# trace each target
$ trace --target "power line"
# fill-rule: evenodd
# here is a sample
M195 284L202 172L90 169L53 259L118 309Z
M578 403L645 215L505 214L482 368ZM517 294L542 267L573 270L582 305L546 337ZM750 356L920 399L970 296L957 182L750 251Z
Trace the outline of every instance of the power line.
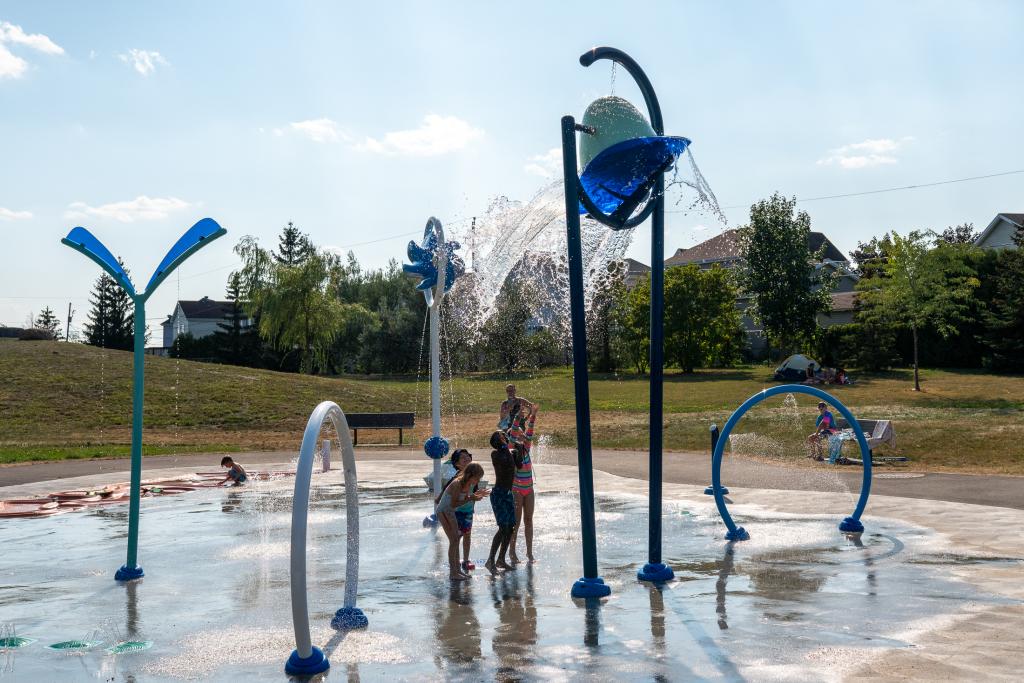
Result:
M900 186L848 193L805 198L797 198L797 203L803 203L841 198L845 198L878 194L900 191L926 188L958 183L988 179L992 178L1024 173L1024 169L1008 171L955 179ZM730 209L749 208L750 203L721 207L726 210ZM669 211L669 213L685 213L681 211Z

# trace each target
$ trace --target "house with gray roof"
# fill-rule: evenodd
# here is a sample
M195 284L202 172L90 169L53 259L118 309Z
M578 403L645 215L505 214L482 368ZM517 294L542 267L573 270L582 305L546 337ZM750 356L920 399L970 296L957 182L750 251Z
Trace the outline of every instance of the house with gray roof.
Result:
M1024 228L1024 213L999 213L982 232L975 241L975 245L984 249L1016 248L1013 238L1017 231Z
M832 294L832 306L830 312L818 315L818 323L822 328L853 322L856 296L855 288L859 277L851 269L849 260L842 253L822 232L810 232L808 239L808 248L813 254L824 248L822 261L815 266L838 272L839 277ZM742 260L738 229L730 229L690 248L678 249L673 256L665 260L665 267L695 265L701 268L710 268L716 265L726 268L735 268ZM750 297L742 295L737 299L736 306L743 314L742 319L752 351L759 353L766 349L763 331L747 311L751 304Z
M163 349L170 349L179 335L189 334L198 339L212 334L220 330L219 324L229 322L233 304L229 301L217 301L205 296L197 301L178 301L173 312L161 324L163 328ZM253 322L246 316L240 323L243 328L249 327Z

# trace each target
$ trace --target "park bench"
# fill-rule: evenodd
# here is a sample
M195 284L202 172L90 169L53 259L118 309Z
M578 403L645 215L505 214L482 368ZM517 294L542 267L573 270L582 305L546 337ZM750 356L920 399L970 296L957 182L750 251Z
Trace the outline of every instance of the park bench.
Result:
M346 414L349 428L353 431L354 437L353 441L354 445L358 445L358 429L399 429L399 445L403 445L403 429L414 428L414 412L397 412L395 413L350 413Z
M895 431L890 420L879 420L863 419L858 421L864 433L868 445L872 463L908 462L908 458L904 456L875 456L873 451L883 443L895 448ZM851 424L845 419L839 418L836 422L838 429L849 429Z

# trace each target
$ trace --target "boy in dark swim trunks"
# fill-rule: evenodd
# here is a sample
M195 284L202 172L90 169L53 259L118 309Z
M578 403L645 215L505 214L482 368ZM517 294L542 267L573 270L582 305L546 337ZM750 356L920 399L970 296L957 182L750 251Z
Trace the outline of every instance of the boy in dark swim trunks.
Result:
M513 488L516 469L522 467L523 458L519 448L510 449L507 435L500 430L494 432L489 442L493 450L491 456L495 481L490 493L490 500L498 528L497 532L492 540L490 551L485 567L493 574L499 569L511 569L505 560L515 523L515 502Z
M230 480L234 480L234 486L242 485L247 479L247 474L242 466L234 462L230 456L223 456L221 463L221 467L227 467L228 471L226 477L217 485L222 485Z

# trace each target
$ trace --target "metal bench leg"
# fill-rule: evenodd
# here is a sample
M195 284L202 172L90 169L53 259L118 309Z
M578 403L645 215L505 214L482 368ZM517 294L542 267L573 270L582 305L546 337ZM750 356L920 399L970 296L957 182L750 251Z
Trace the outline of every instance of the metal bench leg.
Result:
M358 445L358 429L353 429L354 436L354 440L353 445Z
M401 428L399 428L400 436L400 441L399 446L403 445L403 429Z

